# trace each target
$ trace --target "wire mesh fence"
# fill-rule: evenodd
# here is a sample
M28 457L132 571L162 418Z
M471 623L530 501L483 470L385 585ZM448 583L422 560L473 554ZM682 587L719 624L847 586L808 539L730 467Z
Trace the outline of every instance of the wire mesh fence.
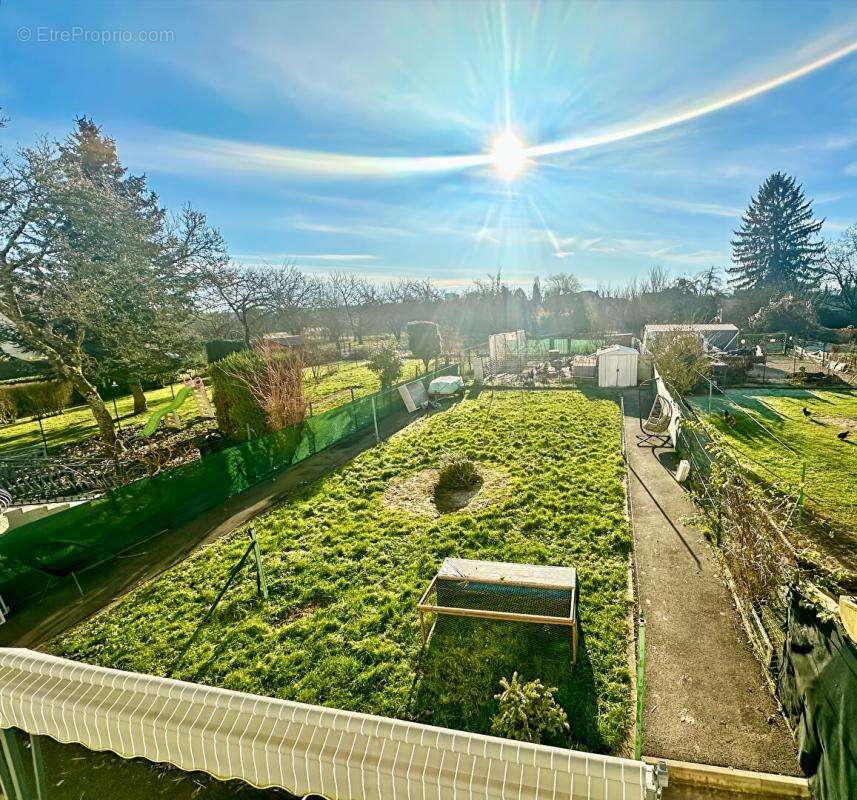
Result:
M841 344L801 339L782 333L742 333L736 341L736 350L726 354L714 365L714 377L719 385L735 387L739 386L804 387L834 388L857 385L857 347L852 344Z
M734 343L734 347L752 349L761 348L762 352L766 354L776 354L785 355L791 343L791 336L785 331L766 333L762 332L758 333L741 332Z
M306 459L362 431L374 428L378 421L405 411L397 385L391 388L305 419L299 426L244 442L175 469L150 476L111 490L94 499L11 530L0 538L0 594L13 609L44 592L52 582L101 564L162 531L188 521L216 505L291 468ZM420 377L426 388L433 378L458 372L457 363Z
M797 582L808 580L833 592L849 591L854 579L837 559L836 554L819 541L845 537L844 529L833 531L806 490L806 466L803 456L714 383L711 398L697 398L693 404L666 383L674 413L681 418L675 447L691 466L690 487L708 521L707 526L725 566L728 580L756 653L773 675L778 667L783 641L782 626L786 616L788 593ZM778 457L776 470L751 450L739 449L713 423L712 414L731 427L742 421L752 425L754 434L776 444Z

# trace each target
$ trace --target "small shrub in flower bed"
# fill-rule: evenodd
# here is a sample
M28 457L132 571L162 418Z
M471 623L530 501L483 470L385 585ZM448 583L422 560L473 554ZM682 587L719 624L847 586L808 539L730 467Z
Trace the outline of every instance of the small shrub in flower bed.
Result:
M441 464L436 486L438 490L472 489L479 483L480 477L475 463L466 457L454 454L445 457Z

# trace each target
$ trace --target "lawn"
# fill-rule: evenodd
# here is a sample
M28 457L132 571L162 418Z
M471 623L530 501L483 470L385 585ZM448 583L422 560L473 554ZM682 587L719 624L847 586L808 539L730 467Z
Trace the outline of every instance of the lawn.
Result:
M723 413L727 401L714 396L710 420L735 448L750 470L764 481L776 481L775 474L796 491L800 485L803 462L807 467L805 491L808 511L832 524L837 530L834 538L824 537L821 542L840 555L857 552L857 440L857 391L791 389L787 390L746 389L728 391L729 399L743 408L743 412L732 409L735 419L734 428L727 425ZM693 405L707 416L708 398L692 398ZM838 441L836 434L851 429L847 441ZM812 412L809 418L802 413L803 407Z
M56 447L76 442L97 434L97 427L88 406L81 405L68 408L60 414L43 418L42 423L48 448ZM28 418L0 428L0 452L5 449L36 445L43 442L36 419ZM141 415L133 415L133 398L129 395L117 398L116 403L121 425L132 424L142 424L152 412L169 403L172 398L169 386L146 392L149 410ZM179 412L183 418L189 418L198 414L195 400L189 398ZM112 399L105 402L112 416L115 412ZM181 388L181 384L174 384L173 388L176 393Z
M258 598L249 569L234 584L172 677L272 696L489 733L499 678L516 670L527 679L538 677L559 689L557 697L571 719L571 736L555 742L599 752L617 752L625 741L630 719L627 568L631 537L625 511L619 409L614 401L569 391L483 394L414 424L311 486L256 521L271 594L267 602ZM50 644L51 652L92 663L164 676L246 545L246 535L241 530L196 552L178 567ZM578 566L582 636L576 666L570 664L568 638L547 627L460 619L440 625L423 654L415 604L444 556ZM491 495L465 509L437 516L390 501L395 488L436 465L441 454L453 451L468 454L491 479Z
M366 362L339 362L335 371L326 375L323 367L319 382L314 380L308 367L305 371L304 385L307 398L313 403L313 413L319 413L349 402L352 398L348 387L354 387L354 397L360 397L379 391L378 377L366 367ZM81 405L68 408L63 413L42 419L48 449L85 439L97 433L97 427L88 406ZM37 420L28 418L0 428L0 450L40 444L42 440ZM142 425L153 411L171 401L172 397L169 387L147 391L149 409L142 415L133 415L133 398L129 395L117 399L116 403L121 425ZM403 379L414 377L416 368L422 371L422 362L416 359L406 359ZM196 403L191 397L178 412L185 419L193 418L198 412ZM112 415L116 412L111 399L106 403ZM173 388L177 392L182 386L176 383Z
M326 367L321 368L318 382L314 380L309 369L305 370L304 386L306 395L313 405L313 413L319 413L351 401L351 394L349 387L354 388L354 398L362 397L378 391L380 387L377 375L369 369L366 362L338 362L335 371L328 373ZM423 364L419 359L405 358L401 380L412 379L423 372ZM433 363L429 369L434 368Z

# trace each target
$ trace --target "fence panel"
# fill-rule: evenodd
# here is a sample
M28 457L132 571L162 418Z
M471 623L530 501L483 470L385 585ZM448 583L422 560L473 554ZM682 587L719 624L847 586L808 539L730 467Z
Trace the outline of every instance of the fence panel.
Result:
M790 596L783 656L777 678L778 696L795 731L801 767L808 777L813 794L819 800L833 800L850 796L857 784L857 741L853 728L857 715L857 648L844 629L830 614L821 613L794 589Z
M300 426L238 444L181 467L113 489L102 496L19 527L0 535L0 595L13 608L44 592L50 583L101 563L146 540L154 534L184 522L362 430L372 428L376 414L379 420L405 410L397 386L306 419ZM457 363L420 377L426 385L435 377L457 373Z

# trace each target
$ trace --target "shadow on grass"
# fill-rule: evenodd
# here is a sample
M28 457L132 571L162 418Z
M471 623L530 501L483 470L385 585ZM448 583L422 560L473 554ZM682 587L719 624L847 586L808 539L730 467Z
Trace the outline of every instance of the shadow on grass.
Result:
M440 616L427 648L417 664L417 677L410 701L409 717L420 722L491 735L491 720L499 708L494 696L500 690L499 681L516 671L523 680L540 679L546 686L557 687L556 698L567 714L571 728L570 734L546 739L545 744L575 747L602 753L604 746L598 727L598 699L585 637L580 637L576 664L571 663L570 630L559 626L537 625Z

